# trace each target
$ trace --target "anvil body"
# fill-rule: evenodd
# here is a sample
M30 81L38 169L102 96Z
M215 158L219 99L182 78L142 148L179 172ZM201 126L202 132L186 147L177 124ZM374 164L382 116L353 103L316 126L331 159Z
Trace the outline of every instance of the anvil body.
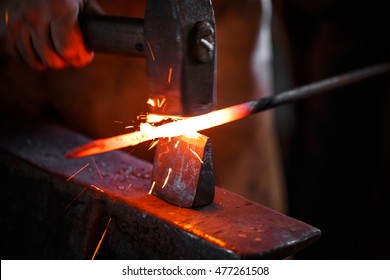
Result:
M319 230L307 224L277 212L220 188L216 188L214 202L207 206L195 209L181 208L170 204L149 193L151 182L152 165L120 151L99 155L93 158L83 158L70 161L63 157L65 150L89 140L75 132L51 125L22 127L18 125L0 137L2 190L1 199L4 211L1 217L1 226L4 230L1 246L2 259L88 259L93 255L108 221L111 221L99 252L95 258L110 259L256 259L284 258L301 250L316 240L320 234ZM76 172L86 165L88 166L76 174Z

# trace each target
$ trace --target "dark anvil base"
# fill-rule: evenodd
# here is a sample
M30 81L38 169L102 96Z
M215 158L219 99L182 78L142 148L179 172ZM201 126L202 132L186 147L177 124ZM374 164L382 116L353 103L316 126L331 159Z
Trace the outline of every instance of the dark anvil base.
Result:
M90 140L85 137L54 125L41 125L24 128L14 127L15 131L7 130L7 135L0 136L0 167L2 212L1 219L2 236L1 241L1 259L88 259L92 257L106 227L107 232L96 258L105 259L262 259L285 258L301 250L315 241L321 235L319 230L302 222L245 199L224 189L216 188L215 199L211 205L195 209L187 209L174 206L149 193L151 182L152 165L120 151L111 152L93 157L68 160L63 155L69 150Z

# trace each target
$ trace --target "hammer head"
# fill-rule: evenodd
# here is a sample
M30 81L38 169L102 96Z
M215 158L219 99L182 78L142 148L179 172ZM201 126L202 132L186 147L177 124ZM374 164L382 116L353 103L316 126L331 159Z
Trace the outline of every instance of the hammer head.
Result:
M146 6L144 27L145 35L145 52L150 93L150 98L157 101L159 105L152 108L152 113L166 115L191 116L210 112L215 106L215 23L214 12L210 0L148 0ZM214 197L214 175L211 152L211 143L206 136L198 134L195 138L182 137L169 139L161 139L156 149L153 173L153 193L166 201L179 206L189 208L206 205L212 202Z
M154 107L152 112L158 114L188 116L197 115L209 112L214 108L215 92L214 82L215 76L215 25L214 12L210 0L147 0L144 25L145 31L145 51L150 94L151 99L164 100L164 105Z

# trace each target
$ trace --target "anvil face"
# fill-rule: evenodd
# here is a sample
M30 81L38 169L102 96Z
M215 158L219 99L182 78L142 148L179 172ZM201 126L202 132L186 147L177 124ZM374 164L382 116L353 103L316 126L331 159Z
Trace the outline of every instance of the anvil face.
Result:
M181 207L192 208L210 204L214 198L215 185L211 143L208 137L197 133L195 137L189 137L185 136L161 139L157 147L154 162L152 179L153 185L153 193L163 199L173 204Z

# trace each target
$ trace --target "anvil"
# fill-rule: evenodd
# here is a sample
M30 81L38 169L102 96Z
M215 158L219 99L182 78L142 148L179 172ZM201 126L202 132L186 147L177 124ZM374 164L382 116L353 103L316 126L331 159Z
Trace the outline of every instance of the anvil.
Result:
M63 157L64 152L72 147L91 140L75 132L52 124L27 124L8 122L1 125L7 132L0 135L0 172L2 191L1 202L4 209L0 219L2 238L0 242L2 259L105 259L267 259L284 258L294 254L317 240L321 232L314 227L246 199L216 186L215 199L211 204L195 209L177 207L149 194L152 165L120 150L90 157L68 160Z
M210 0L192 0L188 1L174 0L147 0L144 19L93 15L95 16L81 16L79 20L86 48L94 51L126 55L146 58L147 74L149 85L149 97L162 105L152 107L152 113L157 114L180 116L193 116L209 112L214 108L215 100L215 21L213 8ZM153 178L154 185L153 192L171 203L184 207L194 207L206 205L212 202L214 195L214 176L210 141L191 141L186 143L198 151L200 157L207 156L209 160L204 161L200 159L200 164L187 169L185 165L176 165L177 162L192 162L194 154L189 150L177 149L172 145L165 145L162 140L158 145L156 151ZM176 168L167 182L165 182L166 176L175 164ZM181 189L181 195L177 195L174 189L178 187L178 183L186 188ZM162 151L166 153L169 148L170 157L161 155Z

